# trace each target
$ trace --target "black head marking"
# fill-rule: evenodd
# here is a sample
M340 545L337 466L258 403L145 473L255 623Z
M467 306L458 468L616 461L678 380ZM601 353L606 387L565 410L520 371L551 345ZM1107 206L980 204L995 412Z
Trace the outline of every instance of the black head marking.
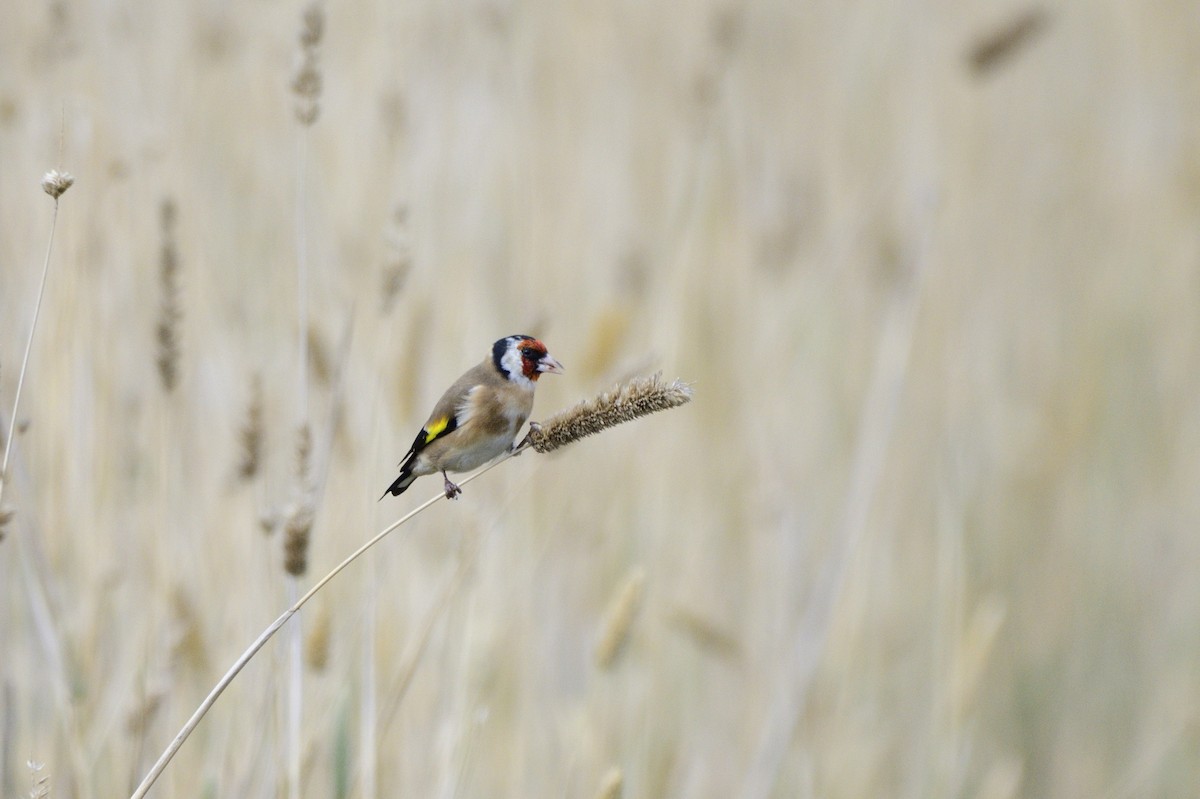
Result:
M516 334L497 340L494 344L492 350L492 357L495 368L502 374L506 374L502 360L510 345L517 341L531 341L536 340L531 336L520 334Z

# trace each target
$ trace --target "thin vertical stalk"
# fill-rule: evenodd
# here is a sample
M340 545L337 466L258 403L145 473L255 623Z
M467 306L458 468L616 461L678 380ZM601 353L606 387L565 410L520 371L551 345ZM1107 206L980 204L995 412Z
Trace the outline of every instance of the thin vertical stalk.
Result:
M377 614L376 610L378 578L376 561L372 559L367 562L368 575L365 581L366 589L366 602L364 623L362 691L361 702L361 755L360 768L362 776L362 799L377 799L377 745L378 701L376 663L376 636Z
M308 316L309 312L308 293L309 277L306 226L306 183L307 127L299 135L297 157L296 244L298 344L298 425L305 425L308 420Z
M3 462L0 466L0 499L2 501L15 433L20 399L28 367L30 355L48 278L48 272L59 208L59 201L55 197L51 229L45 255L43 269L32 322L27 339L18 380L5 446Z
M305 201L307 126L301 130L297 146L296 233L297 301L297 366L298 430L306 430L308 423L308 351L308 270ZM300 799L301 759L300 745L303 708L302 641L301 624L296 623L289 632L287 697L288 795L291 799ZM288 600L294 600L298 590L298 577L288 576ZM301 492L307 491L308 475L303 473L299 476ZM302 471L307 469L307 464L301 464Z
M290 628L288 646L288 692L287 696L288 718L287 732L289 796L296 799L300 798L301 756L301 729L303 700L302 671L302 621L298 619ZM289 575L287 582L288 599L294 606L299 592L298 579Z

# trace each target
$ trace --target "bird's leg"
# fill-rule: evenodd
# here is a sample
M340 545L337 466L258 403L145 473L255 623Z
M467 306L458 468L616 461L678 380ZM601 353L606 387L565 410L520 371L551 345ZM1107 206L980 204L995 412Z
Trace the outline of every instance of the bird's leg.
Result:
M534 431L541 429L541 425L536 422L529 422L529 431L524 438L510 446L509 451L510 456L517 457L526 449L532 446L532 435Z
M444 485L445 495L447 499L456 499L461 495L462 491L459 486L452 482L449 478L445 470L441 470L444 478Z

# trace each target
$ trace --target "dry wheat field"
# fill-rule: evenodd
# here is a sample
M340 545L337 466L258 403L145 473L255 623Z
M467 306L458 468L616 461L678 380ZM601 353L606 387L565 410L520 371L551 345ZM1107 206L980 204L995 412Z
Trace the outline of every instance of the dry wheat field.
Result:
M397 529L329 582L247 662L151 785L148 797L974 798L1196 796L1200 779L1200 19L1191 0L628 2L365 0L357 2L0 2L0 437L14 430L0 512L0 797L131 797L206 694L263 630L345 556L441 489L437 477L376 502L439 393L507 333L537 334L567 370L539 383L535 421L642 374L686 381L693 401L548 453L509 459ZM53 168L76 178L56 202L38 183Z

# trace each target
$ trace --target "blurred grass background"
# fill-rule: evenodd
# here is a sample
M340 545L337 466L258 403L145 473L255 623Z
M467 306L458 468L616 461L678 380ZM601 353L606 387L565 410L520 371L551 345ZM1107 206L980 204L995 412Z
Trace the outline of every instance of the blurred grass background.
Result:
M537 333L569 371L540 385L535 419L628 375L659 369L695 382L695 402L546 456L525 455L469 485L461 503L437 505L342 575L304 611L304 796L1180 797L1200 786L1200 535L1200 269L1200 21L1191 2L991 2L329 3L321 50L321 118L308 130L296 123L290 91L302 6L289 3L9 3L0 34L0 412L8 419L53 208L37 181L55 165L79 179L64 198L5 501L17 510L0 545L0 794L26 795L39 761L55 798L126 795L233 658L288 604L280 534L262 531L292 501L298 412L297 197L309 255L310 416L320 491L305 585L438 486L429 479L400 499L375 502L434 399L501 334ZM152 796L286 796L285 641L273 641L220 700L157 785ZM178 388L165 392L155 366L163 246L178 254ZM263 461L252 479L239 479L240 439L258 380L262 398ZM627 622L623 647L597 659L614 622ZM171 231L159 222L164 200L177 209Z

